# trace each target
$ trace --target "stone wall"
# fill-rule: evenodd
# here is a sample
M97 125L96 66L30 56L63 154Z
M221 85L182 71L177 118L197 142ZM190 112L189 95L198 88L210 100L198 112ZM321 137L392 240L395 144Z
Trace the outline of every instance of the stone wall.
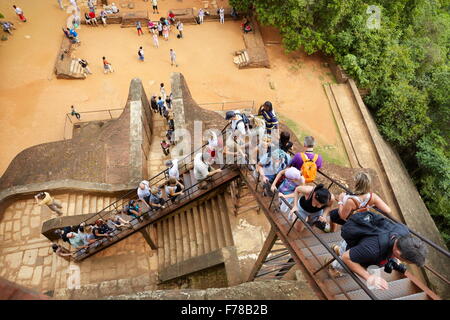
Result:
M152 113L140 79L132 79L126 106L119 118L108 122L94 135L87 133L80 133L68 140L45 143L25 149L16 156L0 179L0 206L5 206L6 200L16 197L25 195L29 196L41 190L74 190L78 189L88 191L115 192L133 188L143 177L147 178L147 157L151 141L152 129Z

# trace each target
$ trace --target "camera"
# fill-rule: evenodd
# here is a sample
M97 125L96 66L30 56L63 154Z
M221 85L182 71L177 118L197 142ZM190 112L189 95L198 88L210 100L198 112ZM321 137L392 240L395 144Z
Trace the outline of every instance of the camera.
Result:
M390 258L386 264L384 266L384 272L391 274L392 270L395 270L403 274L405 273L407 269L405 265L403 264L398 264L394 259Z

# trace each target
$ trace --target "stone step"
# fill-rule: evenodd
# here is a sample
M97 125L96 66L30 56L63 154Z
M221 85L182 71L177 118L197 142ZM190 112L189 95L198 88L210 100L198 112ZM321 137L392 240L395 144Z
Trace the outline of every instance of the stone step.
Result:
M99 197L91 195L90 197L89 206L89 212L87 213L92 213L97 212L97 203L98 205L97 201Z
M168 220L169 240L169 245L170 255L169 264L171 265L176 263L177 253L176 241L175 234L175 229L174 216L170 216L166 219Z
M163 220L163 224L164 248L164 267L170 265L170 256L169 237L169 223L167 219L165 219Z
M181 228L180 214L175 214L174 217L174 226L175 234L176 254L176 262L179 263L184 260L183 247L183 242Z
M81 215L83 212L83 195L77 194L76 197L75 211L75 215Z
M199 208L197 207L193 207L192 210L193 220L195 228L196 237L197 249L197 253L199 256L205 254L204 243L203 245L204 240L203 238L201 221L200 217Z
M212 207L212 211L215 223L215 227L216 233L215 232L217 242L218 244L218 248L220 248L225 247L225 243L224 228L221 215L220 208L218 204L217 197L214 197L210 199Z
M191 252L190 258L195 257L198 255L197 245L196 232L195 226L193 218L193 213L192 209L188 209L190 210L186 210L186 214L188 229L189 244L190 248L190 254Z
M70 64L70 68L69 70L71 74L75 72L74 71L76 66L77 61L74 59L72 59Z
M206 253L211 251L211 245L209 233L210 231L207 216L206 202L204 202L198 207L200 215L200 222L202 227L201 231L202 231L203 244L204 248L204 252Z
M191 258L191 254L189 240L188 235L189 237L189 232L187 222L187 215L186 211L182 211L184 212L180 212L180 222L182 238L183 238L182 244L183 248L182 247L183 255L183 260L189 259L190 256Z
M225 246L230 246L234 245L232 234L231 226L228 214L228 209L225 198L224 194L219 194L218 197L218 202L220 209L222 220L222 224L224 231L225 242Z
M83 205L82 212L83 214L87 214L90 213L90 200L91 196L87 195L84 195L83 198Z
M208 225L210 243L211 247L210 250L213 251L218 249L218 244L216 234L214 216L211 204L209 200L205 202L206 213L206 217Z
M249 63L250 61L247 51L246 50L242 53L244 54L244 58L246 63Z
M158 269L161 270L164 268L164 242L163 229L163 225L162 221L158 221L156 224L157 236L158 256Z

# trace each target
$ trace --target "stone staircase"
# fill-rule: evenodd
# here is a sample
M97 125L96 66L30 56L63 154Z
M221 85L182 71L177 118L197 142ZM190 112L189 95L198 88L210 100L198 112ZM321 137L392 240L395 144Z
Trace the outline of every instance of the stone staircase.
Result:
M84 79L86 78L86 74L85 74L83 69L81 65L78 61L78 59L72 59L70 63L69 74L70 77L77 79Z
M225 197L223 193L201 200L198 204L184 208L160 220L152 226L157 235L158 251L158 265L160 270L193 258L202 256L222 248L234 245Z
M233 58L233 62L240 68L246 67L249 64L250 60L248 54L246 50L235 51L235 57Z

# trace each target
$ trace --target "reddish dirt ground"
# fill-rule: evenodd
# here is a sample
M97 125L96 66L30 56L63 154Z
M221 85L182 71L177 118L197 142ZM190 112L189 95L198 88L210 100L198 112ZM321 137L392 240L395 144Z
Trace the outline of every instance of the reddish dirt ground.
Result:
M61 28L69 14L59 8L56 0L44 0L32 3L24 0L3 0L0 4L0 12L18 28L8 40L0 42L0 67L4 80L0 84L1 107L0 120L0 175L4 172L11 160L21 151L33 145L62 139L64 135L64 124L65 114L70 111L70 105L74 105L79 112L106 109L123 108L127 97L130 80L135 77L141 78L148 95L158 92L159 82L164 82L168 88L171 71L183 72L193 96L198 103L254 100L257 106L267 100L272 100L278 113L295 122L302 131L315 135L320 144L336 146L338 152L342 152L339 136L322 84L333 81L328 70L317 57L309 57L302 53L285 54L280 44L267 46L272 68L239 70L232 61L234 51L245 48L238 22L227 21L223 26L217 22L207 22L202 25L185 25L185 38L179 40L172 31L169 41L160 40L160 49L154 48L148 31L144 28L144 36L137 36L135 28L122 28L118 25L99 26L98 28L82 25L78 31L82 45L74 51L74 56L87 59L93 74L85 80L58 80L53 73L55 58L62 39ZM167 0L159 2L160 12L166 12L171 8L201 7L202 1L194 0L188 1ZM112 64L116 73L103 75L101 59L104 54ZM23 9L28 22L22 24L12 10L13 2ZM178 68L169 66L169 48L177 52ZM145 53L145 62L140 62L137 57L138 46L143 46ZM136 9L150 7L151 2L136 1Z

